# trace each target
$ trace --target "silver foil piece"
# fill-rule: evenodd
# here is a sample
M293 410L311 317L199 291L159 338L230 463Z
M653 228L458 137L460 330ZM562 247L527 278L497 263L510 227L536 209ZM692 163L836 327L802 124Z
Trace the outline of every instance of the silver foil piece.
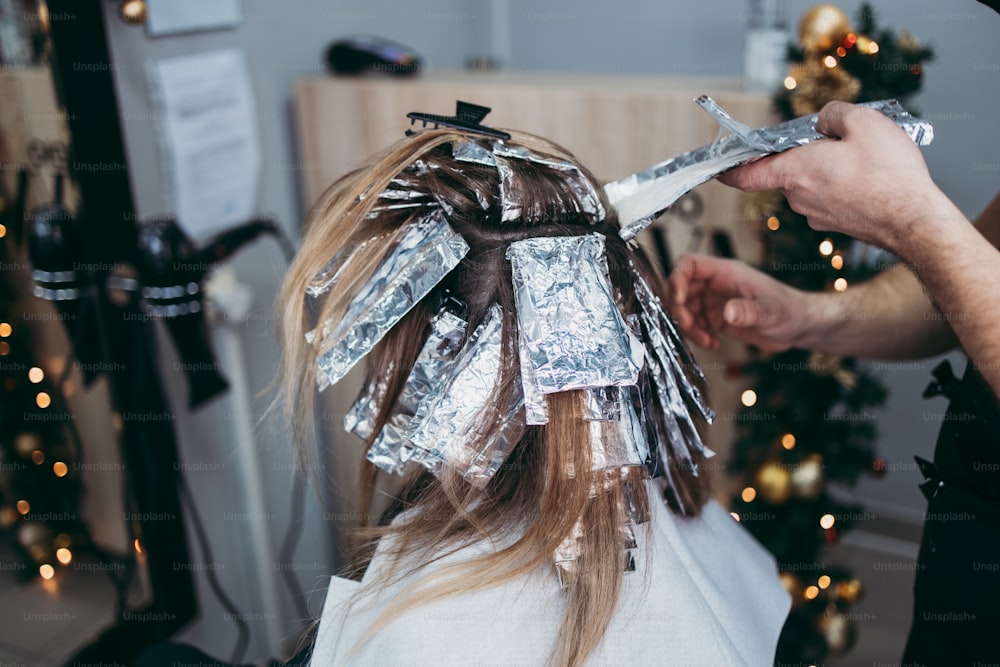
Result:
M531 368L521 376L526 397L536 391L545 394L592 387L635 384L643 362L642 344L625 323L614 301L604 250L604 236L598 233L579 236L530 238L512 243L506 253L511 265L519 325L519 353Z
M604 219L606 215L600 196L591 180L584 175L579 166L567 161L542 157L523 147L515 146L510 146L502 142L495 142L493 150L494 156L518 159L533 162L565 173L567 183L571 188L579 205L578 212L588 214L594 217L594 223Z
M645 280L632 266L636 296L641 308L640 318L646 331L646 368L649 378L643 377L639 392L647 398L641 401L652 408L648 395L653 394L660 405L663 421L647 419L647 427L652 427L651 437L655 445L654 450L658 463L654 465L654 472L665 475L667 488L675 489L671 470L672 462L676 461L696 476L697 469L692 452L697 452L707 459L715 453L703 444L690 413L689 405L693 404L708 424L714 420L715 414L705 403L700 391L688 377L688 372L703 377L699 367L681 339L669 314L665 312L659 299Z
M435 384L431 393L424 397L406 428L406 435L414 448L411 459L419 462L433 472L439 472L442 465L447 465L479 479L488 479L508 452L497 451L516 444L517 438L503 438L504 427L517 420L502 415L500 425L488 423L489 406L494 396L502 359L502 312L499 304L493 304L483 321L470 336L468 341L448 367L445 375ZM501 432L500 439L490 439L488 435L494 432Z
M370 446L366 458L378 467L390 473L401 474L413 448L405 434L405 429L418 407L421 397L430 394L447 365L455 358L465 336L467 323L445 305L431 321L429 334L400 393L392 414Z
M616 409L620 419L603 421L594 420L589 422L591 443L592 470L597 471L634 466L645 466L649 458L649 449L641 406L639 402L638 387L612 387L616 395Z
M453 157L457 160L491 166L497 168L499 179L499 195L501 207L501 222L508 222L522 219L535 221L541 218L543 212L536 210L524 211L521 200L513 184L513 172L508 159L522 160L538 164L566 173L566 181L573 193L578 206L576 212L592 215L595 224L607 216L599 194L591 180L582 172L579 166L567 161L541 156L524 147L510 146L501 141L494 142L492 149L488 149L480 144L473 141L457 142L453 148ZM481 205L484 200L477 191Z
M716 141L656 165L646 170L606 184L604 190L616 211L621 225L620 235L627 240L638 234L677 200L695 187L734 167L827 137L816 130L817 113L755 130L734 120L707 96L701 96L695 101L713 115L731 134ZM899 125L918 146L927 146L933 139L933 127L929 122L913 117L895 100L882 100L860 104L882 113Z
M578 519L574 525L569 536L564 539L557 548L553 557L561 588L566 588L574 583L578 574L580 550L579 542L583 535L582 519Z
M522 391L526 423L530 425L542 425L548 423L548 407L544 395L539 389L535 380L533 367L529 355L520 348L519 353L519 362L521 374Z
M385 377L379 378L370 378L366 383L357 397L345 414L343 424L345 430L368 442L374 433L375 421L385 399L387 388ZM390 366L386 374L391 374L392 366Z
M435 210L409 226L398 243L375 271L368 283L360 290L340 323L325 322L322 327L322 351L318 360L317 382L320 391L340 380L410 309L433 289L467 254L469 247L462 237L451 229L441 211Z
M585 391L585 398L584 419L588 421L619 421L621 417L621 404L619 388L611 386L590 388Z
M683 378L683 385L688 396L700 411L704 419L710 424L714 421L715 415L702 398L700 390L686 378L689 372L704 381L705 375L682 338L671 315L665 310L659 298L644 278L636 269L634 264L629 264L633 275L635 292L642 311L641 316L649 331L648 342L663 348L669 363L667 367L673 369L676 374Z

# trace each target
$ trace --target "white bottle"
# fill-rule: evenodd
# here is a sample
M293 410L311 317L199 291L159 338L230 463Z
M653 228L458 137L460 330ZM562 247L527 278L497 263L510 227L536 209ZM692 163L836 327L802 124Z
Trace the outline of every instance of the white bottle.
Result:
M744 50L744 82L747 89L756 91L771 92L782 83L787 73L787 65L786 60L788 37L785 19L785 0L750 0L750 10Z

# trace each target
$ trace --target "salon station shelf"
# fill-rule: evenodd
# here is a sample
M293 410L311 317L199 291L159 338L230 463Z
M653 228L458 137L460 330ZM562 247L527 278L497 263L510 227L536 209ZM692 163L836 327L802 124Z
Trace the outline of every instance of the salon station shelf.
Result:
M405 114L414 111L453 115L456 99L492 107L484 123L495 127L514 128L543 136L565 146L602 181L615 180L712 141L720 134L716 121L692 100L700 94L709 94L736 119L755 128L776 122L768 95L743 91L740 79L537 73L433 73L411 78L314 77L298 81L294 90L299 160L294 169L299 176L304 210L308 209L328 185L374 153L401 138L409 123ZM738 258L751 262L759 261L761 223L744 219L744 195L711 181L681 200L655 224L665 232L673 258L685 251L719 252L712 239L723 232ZM743 386L724 377L725 361L743 358L744 351L731 342L716 353L698 353L709 380L709 397L719 416L707 439L724 462L735 432L733 418ZM347 381L330 390L338 393L327 399L337 421L357 392L358 381ZM638 236L657 265L651 230Z

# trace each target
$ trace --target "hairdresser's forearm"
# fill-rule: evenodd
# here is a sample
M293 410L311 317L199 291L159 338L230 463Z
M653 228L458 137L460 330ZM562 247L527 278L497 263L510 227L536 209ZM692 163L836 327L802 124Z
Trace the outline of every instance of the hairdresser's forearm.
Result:
M934 308L914 274L903 266L897 266L865 282L851 286L844 292L828 292L812 295L805 316L807 324L800 347L833 354L879 359L912 359L926 357L952 349L958 343L945 317Z
M992 387L995 394L1000 395L1000 279L1000 253L994 245L1000 237L1000 198L996 198L977 221L976 226L969 225L954 205L940 208L929 214L927 224L914 228L914 238L906 244L909 258L930 296L949 322L964 350Z

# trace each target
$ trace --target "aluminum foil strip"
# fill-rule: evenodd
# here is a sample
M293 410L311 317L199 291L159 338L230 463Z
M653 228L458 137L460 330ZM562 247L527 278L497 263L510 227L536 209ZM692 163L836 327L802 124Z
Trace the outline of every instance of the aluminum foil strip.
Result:
M620 419L613 421L590 421L592 471L616 469L633 466L646 466L650 456L643 411L638 386L631 387L612 387L616 392L615 402Z
M606 386L604 387L595 387L585 390L585 396L584 419L591 421L619 421L622 415L621 404L620 387Z
M607 216L599 194L591 180L584 175L579 166L567 161L542 157L523 147L508 145L502 142L495 142L493 149L494 155L528 161L543 165L555 170L565 172L567 176L567 183L571 188L580 207L578 212L588 214L594 217L593 223L596 224Z
M735 121L706 95L695 100L732 133L714 142L658 164L646 170L606 184L604 190L618 214L622 238L630 239L644 229L678 199L695 187L730 169L768 155L806 144L827 137L815 130L818 113L755 130ZM933 127L929 122L913 117L895 100L880 100L861 104L882 113L899 125L918 146L927 146L933 139Z
M483 440L485 433L483 418L494 393L501 363L502 343L502 309L495 303L489 310L485 319L477 328L446 370L447 375L435 384L432 392L423 398L406 428L406 435L416 450L411 458L421 463L433 471L443 464L451 465L465 472L473 461L476 451L469 443Z
M583 535L582 518L577 520L568 536L558 546L553 557L561 588L566 588L574 583L579 573L579 563L580 547L579 542Z
M306 296L314 300L326 293L339 279L344 266L355 253L362 250L370 244L380 241L381 237L376 237L356 242L350 242L333 256L321 270L315 275L306 288Z
M370 440L374 431L374 424L384 399L387 388L385 376L379 378L370 378L366 383L357 397L345 414L343 423L344 429L360 438L366 442ZM387 377L392 371L391 364L386 374Z
M465 336L467 322L452 310L465 308L458 300L449 299L431 321L429 334L400 393L392 415L372 443L367 454L367 460L389 473L402 474L412 448L405 434L405 428L416 411L421 397L430 393L446 367L455 357Z
M463 473L465 479L474 486L483 488L501 468L513 449L521 439L525 431L525 423L523 413L523 398L515 395L506 414L502 415L495 437L480 440L482 446L472 452L472 458Z
M677 380L677 376L671 368L666 349L651 338L648 351L652 383L663 410L669 445L675 455L692 473L697 474L697 470L691 455L691 451L700 451L705 458L714 457L714 452L705 446L698 433L682 395Z
M513 171L506 158L522 160L542 165L566 173L566 181L572 190L578 203L578 212L592 215L594 224L606 217L606 212L594 184L584 175L579 166L567 161L544 157L537 154L524 147L510 146L501 141L495 142L490 150L475 141L458 142L453 148L453 156L456 160L494 166L498 172L502 222L508 222L520 219L535 220L541 218L541 211L523 211L522 203L513 184Z
M403 475L407 459L406 452L408 441L405 435L405 429L412 416L401 412L396 412L386 422L376 438L368 449L366 456L367 460L385 472L392 474Z
M542 425L548 423L548 406L543 394L538 388L534 375L534 371L528 355L521 350L519 354L519 363L521 375L522 393L524 405L526 424L531 425Z
M655 445L652 449L649 470L651 476L659 487L664 496L669 494L676 498L681 498L672 471L672 462L675 456L670 452L673 448L672 443L683 443L684 436L674 415L666 407L662 409L665 418L658 420L652 412L647 412L646 424L648 436ZM651 359L640 379L640 389L644 404L651 410L654 404L653 391L649 377L654 363ZM687 465L697 471L685 447L678 459L687 459ZM676 505L683 516L688 515L688 508L678 501ZM632 516L634 523L641 523L649 518ZM632 502L632 513L638 514L638 507ZM659 398L662 404L667 398Z
M663 307L659 298L642 275L636 269L635 264L630 262L630 268L634 278L633 285L650 335L658 344L670 351L665 356L681 382L686 394L697 407L705 420L710 424L714 421L715 413L706 404L699 389L688 380L688 373L692 373L702 380L706 379L702 370L681 336L672 317ZM663 336L663 329L667 330L667 335Z
M642 344L626 324L614 302L604 251L604 236L598 233L578 236L532 238L511 243L506 256L511 262L516 304L519 318L519 354L530 363L530 372L522 375L526 397L534 388L544 394L599 386L635 384L642 364Z
M319 355L317 379L320 391L340 380L409 310L427 294L458 264L470 248L462 237L451 229L441 211L436 210L409 226L398 243L376 270L369 282L360 290L341 321L335 325L328 321L323 328L332 330L323 338L324 351Z

